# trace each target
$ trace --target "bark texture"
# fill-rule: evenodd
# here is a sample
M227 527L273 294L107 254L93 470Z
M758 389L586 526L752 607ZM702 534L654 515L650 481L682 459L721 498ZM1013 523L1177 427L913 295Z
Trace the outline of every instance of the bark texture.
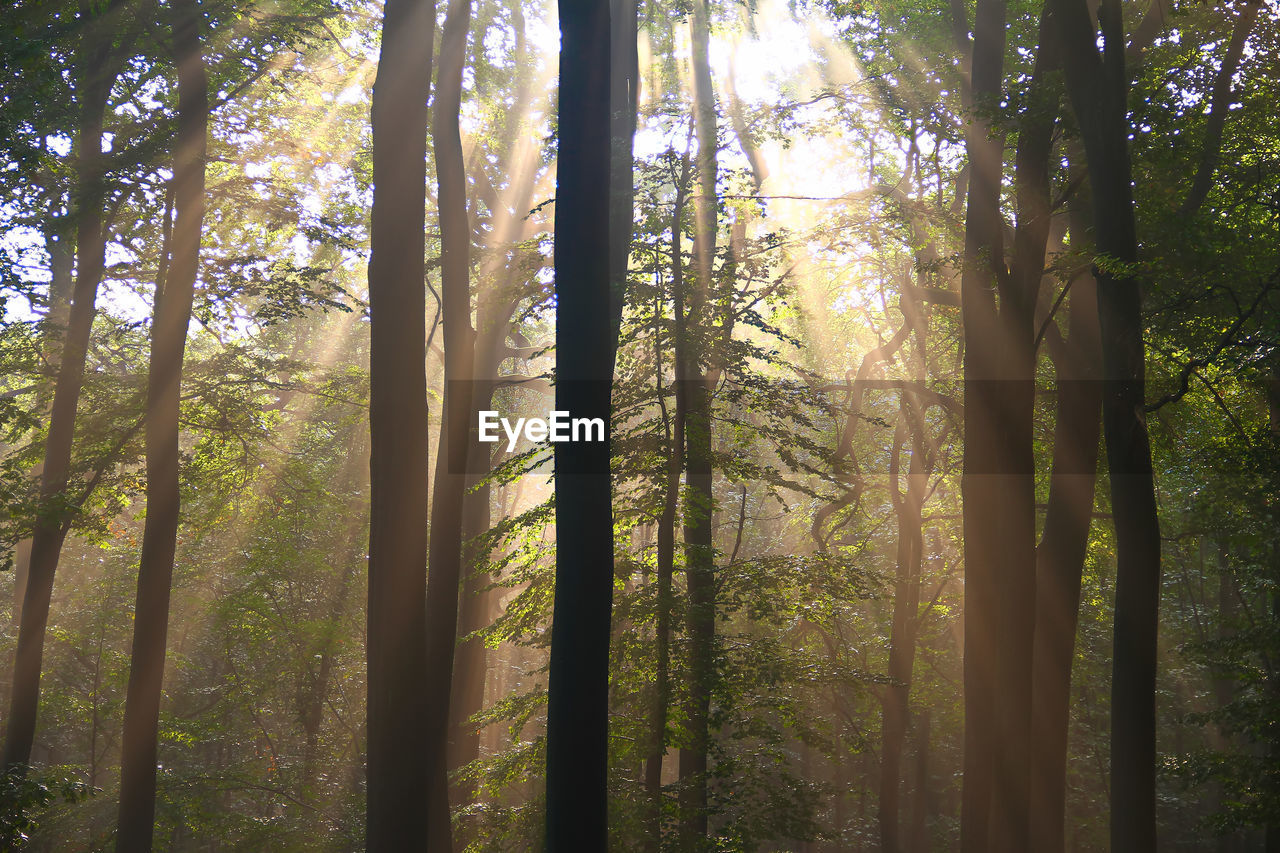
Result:
M709 9L706 0L694 0L691 24L695 135L697 145L696 168L698 191L693 200L695 212L694 283L688 304L683 372L687 402L685 422L686 494L684 506L684 543L688 597L689 665L690 684L686 710L686 743L680 750L678 764L680 783L680 838L683 849L699 849L708 832L708 762L710 702L714 679L715 593L713 530L714 501L711 420L711 389L708 384L708 373L713 355L694 342L709 340L712 322L713 278L717 225L717 129L716 110L709 58Z
M1071 674L1083 569L1093 508L1100 430L1101 392L1101 358L1098 336L1096 283L1090 271L1083 271L1068 283L1068 335L1064 340L1053 327L1048 338L1057 376L1057 400L1050 488L1042 535L1037 551L1037 588L1033 683L1033 767L1031 797L1032 847L1051 853L1066 849L1065 801ZM1088 246L1089 200L1086 189L1072 199L1070 233L1074 247Z
M967 124L966 139L970 172L967 198L965 251L961 287L961 308L965 335L964 364L965 449L962 481L965 584L964 661L965 723L961 840L963 853L988 853L993 798L1005 751L996 714L1002 697L997 695L999 642L1000 536L1009 509L1001 474L1006 474L1003 450L1009 437L1002 434L1008 423L1003 417L994 291L1005 272L1000 196L1004 141L987 122L974 115ZM974 29L969 103L990 106L1001 92L1005 38L1005 5L1003 0L978 0Z
M123 726L122 759L116 850L120 853L146 853L151 850L156 798L158 721L162 692L170 595L180 513L179 466L179 418L181 373L199 263L199 251L205 207L205 163L208 135L209 89L200 31L202 16L196 0L176 0L172 8L172 42L178 82L178 126L175 146L173 190L176 219L172 228L170 257L165 276L157 277L149 368L146 425L147 510L139 568L130 671Z
M384 9L383 38L373 96L373 199L369 277L371 340L371 516L369 562L368 642L367 847L373 853L425 849L428 835L426 718L432 698L427 691L426 614L427 429L425 295L425 229L427 104L435 24L434 4L420 0L387 0Z
M561 33L558 155L554 247L556 302L556 408L578 417L601 418L605 425L605 442L561 442L554 446L557 541L555 595L550 658L547 745L547 803L546 848L554 853L607 849L608 671L613 579L613 526L609 444L612 367L617 341L613 331L609 268L609 239L611 152L610 79L611 75L610 12L608 0L558 0Z
M1126 70L1122 11L1119 0L1103 0L1098 16L1104 40L1102 56L1097 50L1097 33L1084 0L1050 0L1058 15L1067 87L1084 144L1092 191L1096 236L1099 325L1103 364L1103 419L1117 547L1117 566L1111 716L1111 835L1112 849L1148 853L1156 850L1156 742L1155 691L1160 583L1160 541L1148 429L1145 416L1145 360L1139 281L1134 271L1138 257L1128 139L1128 75Z
M459 127L462 76L471 14L471 0L450 0L442 35L432 119L432 134L436 164L442 252L442 286L441 291L445 387L432 497L427 596L427 688L431 701L425 721L428 743L427 761L430 837L428 850L449 853L453 846L448 791L447 747L449 735L449 710L458 622L459 588L462 571L462 531L470 427L473 422L474 332L471 323L470 274L470 225L468 220L466 173Z
M40 484L40 513L34 528L15 657L3 759L4 772L24 773L30 759L36 729L44 642L56 569L76 502L67 492L72 470L71 455L76 414L82 386L91 328L96 312L96 295L104 270L105 248L104 202L105 198L105 159L100 148L109 93L120 68L119 54L112 49L113 27L120 20L115 8L95 12L87 2L81 4L81 33L76 85L79 102L76 150L77 182L75 191L77 270L51 411Z
M656 667L651 724L651 742L645 768L645 786L649 801L649 841L653 850L661 848L661 773L667 746L667 725L670 696L670 662L672 594L674 571L675 533L681 476L684 470L685 456L685 422L687 405L686 384L680 379L684 361L684 322L685 282L680 222L687 199L686 191L691 165L686 152L677 186L672 216L672 295L675 324L672 343L676 376L673 411L668 414L662 399L664 424L667 440L667 463L662 512L657 522L655 579L657 590L655 639ZM663 381L660 343L655 346L655 359L659 364L657 382Z
M1208 196L1220 156L1224 130L1232 96L1232 81L1238 70L1248 38L1257 20L1261 0L1245 0L1241 5L1231 32L1226 51L1215 79L1210 98L1210 110L1207 118L1198 166L1189 191L1180 211L1183 215L1193 215L1199 210Z

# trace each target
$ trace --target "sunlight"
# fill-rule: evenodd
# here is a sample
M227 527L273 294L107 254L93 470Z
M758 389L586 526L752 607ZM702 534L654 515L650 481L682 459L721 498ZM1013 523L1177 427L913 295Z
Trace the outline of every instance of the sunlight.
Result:
M1210 11L1173 0L1130 11L1122 75L1087 0L967 3L456 0L426 8L417 0L164 0L159 18L139 0L25 4L0 39L0 80L0 599L0 850L257 850L725 850L884 851L1262 849L1280 822L1280 664L1274 493L1280 480L1280 238L1275 5L1231 0ZM549 421L592 426L591 439L546 432Z

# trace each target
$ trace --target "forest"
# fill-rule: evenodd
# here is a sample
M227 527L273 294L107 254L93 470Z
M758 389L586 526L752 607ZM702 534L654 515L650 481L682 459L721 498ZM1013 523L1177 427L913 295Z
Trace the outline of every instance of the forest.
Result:
M1280 1L1262 0L8 0L0 25L0 851L533 851L1114 853L1280 851Z

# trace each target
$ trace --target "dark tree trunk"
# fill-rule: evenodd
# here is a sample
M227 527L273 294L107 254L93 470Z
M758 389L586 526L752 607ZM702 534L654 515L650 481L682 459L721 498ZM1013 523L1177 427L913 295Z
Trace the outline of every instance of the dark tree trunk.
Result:
M965 446L962 483L965 584L964 644L965 723L961 844L964 853L988 853L994 788L1006 751L996 717L998 706L1009 697L997 694L999 639L997 620L1001 561L1000 538L1007 513L1003 487L1005 428L997 369L1000 361L993 291L1005 272L1000 196L1004 141L987 122L971 116L966 128L969 174L961 296L964 331L964 376ZM969 103L991 104L1001 92L1005 35L1005 5L1003 0L979 0L976 10Z
M923 549L922 521L921 516L927 477L925 424L914 395L904 390L902 395L900 420L890 462L890 491L898 521L897 561L888 673L890 683L885 685L882 703L882 742L879 787L879 822L881 850L894 853L903 849L900 827L901 760L906 737L909 711L908 705L914 665ZM899 477L901 449L909 442L910 452L905 495L900 492Z
M68 315L75 283L74 269L75 249L75 217L72 213L54 211L68 202L67 194L60 189L56 178L51 171L42 170L32 182L46 194L46 205L52 209L43 224L44 247L49 257L50 280L48 284L46 312L39 326L38 344L47 372L40 380L35 396L35 410L42 419L48 419L50 400L59 367L62 346L67 329ZM31 537L27 536L16 543L13 550L12 623L16 631L20 625L32 544ZM40 483L44 463L38 461L29 472L32 483Z
M672 292L674 327L672 343L675 365L674 408L668 419L664 402L660 400L667 440L667 463L662 513L658 520L656 535L656 624L655 628L656 666L650 737L650 752L646 759L645 783L649 804L648 826L650 849L661 849L661 772L666 751L668 706L670 699L670 642L675 543L675 529L681 476L683 472L685 447L686 385L681 378L685 354L685 326L684 321L685 287L682 240L680 224L686 200L685 191L690 165L686 152L680 179L677 184L672 216ZM658 365L656 382L663 383L660 337L655 344L655 360Z
M600 418L605 425L605 441L560 442L554 445L557 542L555 594L550 660L547 735L547 805L546 848L554 853L608 849L607 790L609 693L608 675L613 576L613 523L610 467L611 379L617 339L613 333L609 261L611 149L610 82L611 72L609 0L559 0L561 39L559 74L559 125L554 252L556 291L556 409L581 418Z
M315 647L314 655L319 659L314 673L307 667L310 685L299 711L305 738L303 757L303 791L315 791L326 777L316 768L320 755L320 739L325 710L334 676L335 659L340 647L342 618L346 612L357 567L363 560L363 549L360 537L363 520L353 504L345 530L337 531L335 560L341 564L340 572L328 593L329 604L325 615L326 625ZM368 446L361 434L356 439L338 476L338 484L348 495L361 493L361 470L367 470L369 462Z
M1280 439L1280 366L1273 355L1266 386L1269 431L1273 441ZM1263 832L1265 853L1280 853L1280 817L1272 815L1267 820ZM1266 685L1268 697L1272 702L1280 701L1280 674L1273 661L1267 672ZM1273 766L1280 758L1280 742L1273 727L1264 747ZM1280 624L1280 593L1273 591L1270 596L1271 611L1270 616L1273 625ZM1275 563L1280 561L1280 554L1272 553L1272 572L1276 568Z
M968 227L979 230L966 236L966 263L962 294L965 328L965 566L978 611L966 607L966 693L974 672L975 705L966 704L966 727L974 726L974 739L966 739L966 786L962 832L964 850L1022 851L1029 845L1033 652L1036 587L1035 564L1035 491L1033 432L1035 357L1034 311L1040 287L1050 222L1049 161L1060 93L1050 81L1059 62L1050 37L1054 25L1047 9L1040 22L1040 38L1027 110L1020 123L1014 180L1018 216L1010 270L1004 269L999 200L1002 143L980 122L970 123L970 162L973 170ZM985 11L980 3L974 43L973 101L978 110L991 108L1003 84L999 58L987 54L1003 52L1004 8ZM978 771L973 796L990 798L988 808L969 795L968 766ZM988 291L973 291L993 284L1000 298L997 312ZM979 645L969 649L970 630Z
M610 0L611 14L611 137L612 141L609 251L612 335L616 339L619 333L627 282L627 272L634 227L634 148L640 83L638 51L638 30L639 0Z
M1032 766L1033 677L1036 600L1034 405L1036 354L1035 309L1041 287L1051 216L1049 162L1061 95L1054 77L1060 64L1053 33L1055 25L1050 7L1040 15L1039 41L1026 111L1020 121L1014 178L1017 219L1009 276L997 279L1000 297L998 350L1001 362L994 391L1000 398L1006 460L998 480L1005 519L999 536L1000 562L997 581L996 742L1000 756L992 792L992 820L989 842L993 850L1018 851L1029 849L1032 828L1030 799Z
M1042 536L1037 551L1037 588L1033 686L1033 765L1031 803L1033 849L1053 853L1065 850L1065 799L1071 675L1082 576L1094 500L1100 426L1101 394L1101 358L1098 338L1096 281L1086 270L1069 283L1068 338L1049 337L1057 378L1057 402L1050 489ZM1086 245L1089 218L1084 209L1090 202L1084 187L1070 203L1070 233L1074 249Z
M1033 670L1036 601L1035 470L1033 435L1035 376L1035 309L1041 286L1051 215L1049 162L1061 94L1054 77L1060 65L1053 35L1055 24L1050 8L1042 10L1037 51L1027 111L1020 123L1014 175L1017 216L1011 272L1000 291L1000 334L1006 373L1001 392L1008 404L1003 414L1009 439L1009 478L1003 490L1010 519L1001 535L1003 562L999 588L998 689L1003 697L997 701L998 742L1003 752L993 791L993 824L990 839L993 849L1011 851L1029 850L1031 827L1030 799L1032 766Z
M467 722L483 707L488 655L482 641L470 635L489 624L495 595L481 569L489 555L481 551L476 539L491 529L491 487L483 482L496 462L487 445L479 442L477 432L470 433L467 463L467 483L463 503L464 575L459 610L459 636L450 706L450 737L448 766L451 774L480 756L480 731ZM502 362L515 352L507 349L507 338L514 333L511 320L516 304L506 296L515 284L518 267L504 269L506 254L495 251L478 278L483 281L498 283L477 293L477 324L474 353L473 411L491 408ZM511 201L501 208L493 232L491 245L499 248L517 240L523 224L522 213L528 210L535 174L528 159L514 168L519 182L512 185ZM474 785L464 780L456 780L452 787L456 803L470 802L474 795ZM529 88L523 85L516 99L515 115L521 115L518 106L527 102ZM469 839L455 834L455 848L463 848ZM507 138L507 149L515 135Z
M459 609L458 637L450 702L448 770L451 774L479 757L480 730L467 721L483 708L487 654L483 641L471 635L489 624L491 594L485 589L486 579L480 572L488 555L480 550L477 538L489 531L491 524L491 488L480 481L491 471L490 446L471 440L468 452L469 471L462 509L463 564L464 572ZM492 384L479 379L473 389L474 410L490 409L492 405ZM474 796L475 788L471 782L454 781L450 786L455 805L467 804ZM455 848L463 848L465 840L455 835Z
M71 217L64 215L49 218L45 233L45 247L50 259L50 280L48 292L48 307L41 336L41 346L44 359L55 376L60 364L61 344L64 339L75 280L73 267L74 261L74 244L69 223ZM15 629L19 628L29 571L32 541L29 536L15 544L13 555L14 576L11 620ZM53 382L43 380L36 396L36 408L44 417L48 416L49 396L53 390ZM30 475L34 482L39 482L42 475L43 462L34 465Z
M119 66L119 57L112 52L112 29L119 16L90 11L88 4L81 3L82 31L77 77L79 108L77 135L77 184L73 206L76 213L77 271L50 416L40 487L41 512L34 528L14 664L3 761L4 771L22 773L29 762L36 728L43 649L55 574L61 551L71 521L63 504L71 472L71 456L76 412L81 391L97 292L104 271L105 245L104 206L105 194L105 158L100 150L106 106Z
M928 853L930 846L928 830L929 819L933 812L933 797L930 781L931 712L927 707L919 711L915 717L915 729L913 737L916 747L915 788L915 799L912 817L912 826L909 849L915 853Z
M428 692L432 699L426 719L428 746L427 760L430 834L429 850L447 853L453 848L448 792L447 745L449 737L449 711L458 623L459 585L461 577L463 508L466 489L474 378L474 334L471 323L470 276L470 228L467 207L466 175L459 126L462 75L471 16L471 0L450 0L442 35L432 122L442 245L442 304L445 389L432 495L427 610Z
M1097 266L1099 321L1103 366L1103 417L1117 546L1117 567L1111 717L1111 840L1113 849L1143 853L1156 850L1155 745L1155 693L1160 585L1160 539L1149 439L1145 417L1145 367L1140 284L1132 269L1138 257L1128 145L1128 80L1125 64L1122 12L1118 0L1103 0L1099 15L1106 48L1100 57L1096 47L1097 34L1084 0L1051 0L1057 10L1067 86L1083 139L1093 195L1097 250L1102 259Z
M1221 151L1222 139L1232 94L1232 83L1243 55L1244 48L1258 16L1261 0L1245 0L1240 6L1223 59L1214 81L1199 162L1191 187L1180 211L1185 216L1194 215L1202 206L1210 191Z
M425 373L425 230L427 102L435 24L434 4L420 0L387 0L384 10L383 37L372 106L374 184L369 275L371 342L371 518L369 563L368 648L367 846L370 853L395 853L426 848L428 835L428 733L424 723L433 699L428 690L426 644L427 403Z
M179 466L179 415L181 374L197 276L205 201L205 160L207 148L209 100L208 81L200 34L202 15L196 0L176 0L172 9L173 50L178 82L178 125L175 143L173 190L176 215L171 238L171 252L165 277L157 277L149 368L146 431L147 509L139 568L131 663L123 726L121 782L116 848L120 853L151 850L155 810L158 724L164 670L170 594L180 513Z
M475 539L491 529L491 487L483 482L495 462L488 445L478 442L478 433L471 432L467 461L467 484L463 502L464 575L459 610L459 645L455 652L455 668L450 704L450 737L448 766L451 774L480 756L480 731L467 722L483 708L488 654L482 641L470 635L489 624L496 593L485 588L489 582L480 569L489 555L481 551ZM510 355L522 353L507 350L507 338L514 334L511 317L517 305L508 296L517 282L519 267L506 265L506 251L493 251L477 279L491 284L477 292L472 411L490 408L502 364ZM508 172L513 176L506 203L498 206L489 246L503 249L520 238L534 185L536 149L530 147ZM526 76L521 80L499 150L512 151L520 125L518 119L525 114L532 88ZM456 803L470 802L474 796L474 785L465 779L454 779L452 794ZM516 39L515 59L521 63L526 57L522 16L512 13ZM455 848L461 849L470 841L465 827L455 834Z
M900 400L900 414L891 452L889 474L889 493L897 519L897 560L888 668L889 682L882 697L882 738L878 813L882 850L896 853L904 848L900 824L901 760L908 727L909 701L915 659L923 552L922 508L926 497L927 479L934 465L936 443L929 433L919 395L904 387ZM923 304L915 297L915 290L905 286L899 304L904 320L902 330L908 332L913 345L909 362L912 380L923 383L927 370L927 320ZM905 491L901 487L901 453L905 446L910 452Z
M706 372L714 356L693 343L708 338L713 300L713 268L716 249L717 213L717 147L716 109L709 60L709 10L706 0L694 0L691 27L697 176L699 185L695 203L694 287L689 300L686 325L684 380L687 399L685 426L686 494L684 509L684 541L688 598L689 666L690 686L686 711L687 745L679 751L680 803L680 836L683 849L700 849L708 830L708 764L710 700L714 682L715 594L713 530L714 502L711 421L711 393Z
M480 756L480 730L469 720L483 708L488 666L488 653L483 641L472 635L490 624L494 591L485 588L489 580L482 570L489 556L482 548L481 539L491 528L491 486L483 480L491 473L495 458L489 444L479 443L477 433L470 432L467 462L466 492L462 498L463 577L458 615L458 644L456 649L449 713L448 769L451 775ZM495 310L500 314L510 301L482 301L475 347L475 382L472 388L472 412L492 408L495 377L505 344L505 333L509 328L509 316L493 317ZM469 803L475 798L475 786L472 780L453 778L450 784L451 797L456 806ZM472 839L472 829L464 824L454 832L454 850L463 850Z

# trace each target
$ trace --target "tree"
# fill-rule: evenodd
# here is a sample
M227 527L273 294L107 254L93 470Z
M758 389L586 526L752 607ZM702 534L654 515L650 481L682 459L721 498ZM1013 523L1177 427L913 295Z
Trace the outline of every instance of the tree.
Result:
M965 339L964 366L965 451L963 488L966 583L965 646L965 738L964 799L962 809L962 849L967 853L996 849L1000 831L1018 818L1007 811L1009 795L1016 799L1019 783L1026 787L1015 761L1006 767L1006 756L1015 756L1029 744L1017 738L1018 731L1002 732L1000 724L1018 721L1000 715L1001 608L998 593L1002 569L1017 568L1002 558L999 530L1010 515L1023 509L1004 496L1002 454L1008 440L1019 446L1018 439L1002 432L1012 428L1001 372L1001 336L993 293L1005 272L1000 197L1003 139L987 119L970 118L965 132L970 170L961 297ZM1005 46L1005 7L1001 0L984 0L977 5L972 46L970 105L990 110L1001 92ZM1003 737L1012 735L1014 742L1005 747ZM991 805L999 795L1002 808ZM1016 704L1019 697L1009 696L1006 701Z
M77 180L74 203L77 212L76 277L50 417L40 488L40 512L34 531L17 649L2 764L6 773L23 773L30 760L38 710L41 668L50 601L61 548L69 530L67 491L77 406L82 387L97 294L105 262L104 206L106 193L104 156L101 147L106 109L112 86L129 57L138 34L122 27L123 0L118 0L99 10L81 7L81 26L73 71L79 103L77 131Z
M371 496L368 621L368 775L367 842L371 852L425 848L428 841L428 732L422 723L431 714L426 647L427 402L424 363L426 352L425 305L425 229L427 104L435 24L434 5L420 0L389 0L384 9L383 38L372 104L374 194L370 235L369 292L372 345L370 366Z
M1044 339L1052 355L1058 384L1050 488L1041 538L1036 550L1036 596L1033 683L1031 810L1032 842L1038 850L1060 850L1066 847L1066 797L1071 677L1082 580L1091 523L1097 467L1101 401L1096 284L1089 269L1067 269L1063 298L1068 299L1068 335L1064 337L1056 324L1046 325ZM1068 202L1072 256L1087 250L1089 214L1087 184Z
M147 420L147 516L139 568L132 655L124 725L117 851L151 851L155 807L157 732L164 669L170 593L181 505L179 490L179 413L182 367L197 275L205 205L205 161L207 146L209 98L201 35L201 11L193 0L181 0L172 11L173 50L178 82L178 128L175 144L173 190L175 217L165 273L157 276L148 383Z
M459 583L462 575L464 505L471 426L475 416L472 403L475 384L475 333L471 324L470 264L471 229L467 212L466 176L458 119L461 102L462 77L471 17L471 0L452 0L444 23L433 116L432 134L438 179L442 257L441 309L444 355L444 402L433 489L427 592L427 633L429 693L434 698L427 717L430 830L429 850L451 851L453 847L448 796L447 768L448 718L458 624Z
M555 232L556 340L556 408L578 418L600 418L605 425L605 441L555 444L557 551L547 719L547 803L546 846L549 851L603 849L607 846L608 676L610 621L613 587L613 526L609 442L612 367L617 338L613 330L609 270L611 159L610 12L607 0L559 0L561 37Z
M1082 136L1090 176L1096 234L1099 325L1103 366L1103 421L1117 542L1117 566L1112 697L1111 768L1112 847L1141 853L1156 850L1156 770L1155 705L1161 549L1150 444L1145 415L1145 360L1140 283L1136 270L1138 251L1128 140L1128 91L1122 9L1114 0L1103 2L1098 19L1104 43L1101 57L1096 46L1097 32L1085 5L1068 0L1053 0L1060 26L1066 84Z
M677 366L679 380L685 385L684 444L686 491L684 518L684 549L688 596L689 654L689 693L687 703L687 744L682 745L679 756L681 823L680 842L691 850L702 844L708 832L708 752L710 740L710 704L714 679L716 604L714 568L713 519L714 513L711 396L715 382L717 354L710 347L714 329L715 285L713 275L718 225L717 164L718 141L717 112L709 60L710 8L705 0L694 2L692 20L693 124L696 147L695 169L698 191L693 197L695 226L692 276L683 321L685 337L682 348L683 363Z
M1030 794L1032 786L1034 645L1036 605L1034 401L1038 336L1035 326L1052 213L1050 161L1060 95L1055 79L1059 64L1052 7L1046 6L1040 14L1038 41L1023 114L1019 118L1013 178L1017 215L1010 260L1005 262L1000 198L1003 140L994 126L972 121L967 132L971 169L962 305L965 327L965 538L967 587L971 586L975 607L966 614L966 629L977 642L966 650L966 687L976 693L966 706L966 765L974 770L973 791L966 771L965 849L1025 850L1032 834ZM986 12L979 6L974 47L972 105L988 122L1003 89L1004 9L994 3Z

